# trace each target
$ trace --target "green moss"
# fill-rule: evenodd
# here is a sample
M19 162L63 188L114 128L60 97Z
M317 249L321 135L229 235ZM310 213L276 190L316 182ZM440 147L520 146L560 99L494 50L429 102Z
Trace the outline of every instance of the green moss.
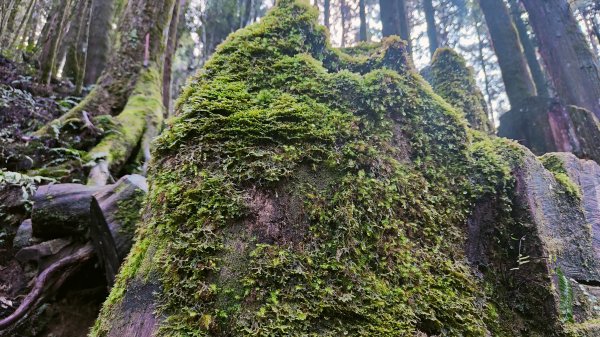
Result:
M453 50L448 48L440 48L434 54L431 65L424 74L426 78L431 84L435 92L438 94L459 110L465 113L467 119L472 128L488 133L493 134L495 129L492 122L488 119L488 109L484 98L475 81L473 70L467 66L465 60L457 53Z
M545 168L551 172L554 176L556 180L562 188L566 194L577 200L581 200L582 196L581 193L581 189L570 178L564 166L562 159L557 154L550 153L540 157L540 159Z
M121 232L125 234L133 234L136 226L140 219L140 212L142 203L145 196L145 192L141 189L137 189L131 197L125 200L119 201L117 205L118 209L115 215L115 219L121 224Z
M522 150L512 143L469 131L464 117L433 92L407 61L404 44L395 38L386 39L378 48L367 48L352 55L330 49L324 29L316 24L319 13L306 2L280 0L275 8L257 24L230 35L179 98L177 112L168 129L156 140L150 179L148 209L133 252L129 256L92 335L104 336L128 284L142 275L156 275L162 286L158 299L159 336L197 336L220 335L255 336L413 336L417 334L463 336L509 335L510 327L498 318L507 307L498 305L487 295L486 282L466 263L464 229L475 203L486 198L501 200L505 214L510 212L508 191L512 188L511 165L521 159Z
M139 78L135 88L124 109L114 120L115 127L88 153L86 157L87 161L107 160L112 171L118 171L128 160L137 144L141 141L143 135L148 125L158 125L162 122L163 112L161 78L156 67L149 67L147 70L143 71Z

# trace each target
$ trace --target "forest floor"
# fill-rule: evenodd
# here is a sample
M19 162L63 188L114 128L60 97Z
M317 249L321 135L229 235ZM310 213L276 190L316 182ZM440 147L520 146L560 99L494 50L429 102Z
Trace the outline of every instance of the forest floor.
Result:
M10 149L18 148L17 144L25 144L31 140L29 134L48 122L60 116L79 101L80 97L73 95L74 86L68 82L55 81L48 86L40 84L29 74L33 73L29 65L15 62L0 56L0 156L4 161L0 166L5 168L6 160L19 153L10 153ZM78 273L64 284L47 303L31 314L32 318L26 322L35 322L35 326L26 323L10 331L0 331L0 336L51 336L74 337L85 336L96 317L101 305L107 294L106 282L94 260L84 266ZM12 246L21 221L26 218L29 211L21 199L23 191L18 186L11 191L0 194L0 319L10 315L18 306L32 286L41 265L20 261L15 257L19 249ZM20 216L8 219L2 217L2 208L12 207L23 208Z

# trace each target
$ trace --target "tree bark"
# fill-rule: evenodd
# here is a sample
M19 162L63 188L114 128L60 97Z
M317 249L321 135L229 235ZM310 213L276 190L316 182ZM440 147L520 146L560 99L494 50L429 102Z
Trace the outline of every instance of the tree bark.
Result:
M32 227L34 236L45 239L51 239L76 235L84 235L89 227L89 208L93 194L101 190L103 187L92 187L79 184L55 184L40 186L32 200L34 205L32 211Z
M539 42L540 51L547 69L558 95L565 103L585 108L593 112L596 116L600 118L600 70L598 61L591 51L585 37L574 16L567 0L522 0L529 15L531 24Z
M368 30L366 16L366 3L365 5L366 0L359 0L359 12L360 20L359 37L360 41L367 41L368 39Z
M91 17L90 21L88 45L88 52L85 69L84 85L90 85L96 82L105 66L108 58L111 47L110 44L111 40L110 36L112 29L111 25L113 16L115 11L114 0L92 0Z
M433 5L432 0L423 0L423 4L427 26L427 34L429 42L429 47L431 58L434 54L439 47L437 27L435 19L435 11Z
M170 111L171 95L171 80L173 56L175 55L178 43L178 29L181 13L181 9L185 7L186 0L176 0L171 21L169 27L169 32L165 55L163 77L163 104L165 108L165 114L169 115ZM247 1L247 5L251 6L251 1ZM248 10L248 17L249 15L249 8Z
M347 26L349 10L348 5L345 0L340 0L341 23L342 34L341 41L341 46L342 48L346 46L347 34L348 27Z
M108 284L112 285L121 263L128 253L132 244L136 225L139 218L139 212L142 205L142 200L148 189L145 178L139 175L129 175L122 178L110 188L103 189L93 195L90 207L90 235L100 262L103 266Z
M410 27L407 13L405 0L380 0L380 13L382 25L382 33L384 37L394 35L398 36L407 42L407 47L410 53L411 48L410 33Z
M502 0L479 0L480 7L485 17L489 30L494 49L497 56L506 90L508 98L512 107L516 107L521 102L527 98L536 95L536 89L525 59L517 32L509 15L508 9Z
M521 16L520 3L516 0L510 0L511 11L511 15L516 27L523 50L536 87L537 96L547 97L550 94L546 77L537 56L535 46L528 33L527 27Z
M329 30L330 28L330 9L331 3L330 5L330 0L324 0L324 24Z

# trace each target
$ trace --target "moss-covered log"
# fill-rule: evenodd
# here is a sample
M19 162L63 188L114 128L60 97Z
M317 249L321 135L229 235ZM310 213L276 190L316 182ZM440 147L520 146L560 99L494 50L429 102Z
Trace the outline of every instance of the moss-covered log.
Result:
M403 42L391 37L378 46L363 46L346 54L330 49L324 28L317 25L317 12L305 1L282 0L261 22L230 35L182 95L170 127L157 139L150 174L150 188L136 242L121 271L91 335L96 336L400 336L431 335L466 336L565 336L575 330L593 336L594 320L571 310L568 279L596 280L598 268L590 258L590 243L580 198L568 192L534 155L520 145L468 129L465 116L440 98L408 64ZM558 247L555 243L564 236L582 245Z

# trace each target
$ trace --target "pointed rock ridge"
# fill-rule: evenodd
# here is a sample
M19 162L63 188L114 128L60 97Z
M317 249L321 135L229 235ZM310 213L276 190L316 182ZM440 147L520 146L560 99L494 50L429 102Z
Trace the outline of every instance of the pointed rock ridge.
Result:
M422 73L426 79L431 85L435 92L457 109L463 112L472 128L492 135L495 131L493 123L489 120L488 113L488 108L483 95L476 83L474 73L472 68L467 66L466 62L462 56L452 49L448 48L439 48L434 54L430 66Z
M512 142L469 129L465 117L434 92L408 61L404 45L397 37L343 52L330 48L325 29L317 24L318 12L305 1L282 0L259 22L229 36L181 95L168 129L156 140L149 176L149 191L135 243L93 329L91 336L346 336L413 336L417 335L520 336L565 336L571 324L567 311L562 315L560 293L570 294L562 280L590 255L579 251L547 259L554 226L563 230L565 225L545 222L545 215L563 210L561 204L575 201L569 193L554 193L547 209L536 202L547 197L536 193L537 183L550 183L558 191L556 179L528 150ZM555 265L568 269L557 279ZM572 216L581 225L580 212Z

